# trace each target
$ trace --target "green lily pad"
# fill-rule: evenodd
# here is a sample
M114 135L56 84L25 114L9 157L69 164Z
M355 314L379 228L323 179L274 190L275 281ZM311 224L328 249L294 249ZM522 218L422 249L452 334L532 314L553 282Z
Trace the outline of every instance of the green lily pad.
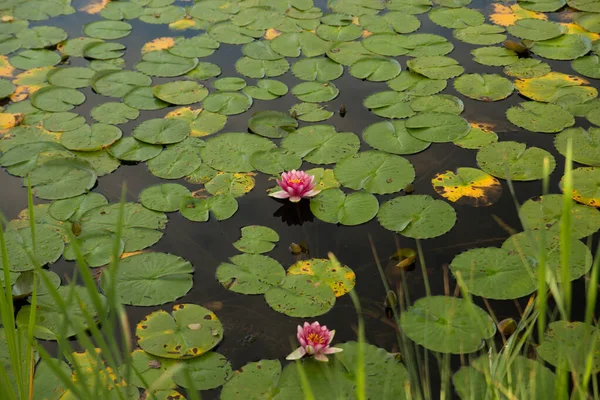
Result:
M144 207L154 211L163 212L171 212L178 211L183 199L191 195L190 191L182 185L173 183L169 183L165 184L154 185L146 188L141 191L139 197L140 202Z
M138 377L136 373L132 373L128 382L138 387L147 389L151 386L158 390L164 390L174 388L176 385L171 378L159 380L165 373L180 363L180 361L171 359L154 356L140 349L135 349L131 354L131 364L139 373L144 379L146 384ZM123 364L119 370L124 376L126 367Z
M472 249L455 256L450 265L450 269L454 276L460 275L465 284L467 291L478 296L490 299L514 299L526 296L534 292L537 288L537 279L529 264L524 262L518 254L512 254L505 250L499 248L489 247Z
M505 29L501 26L486 24L482 24L477 26L471 26L454 30L453 34L455 38L466 43L480 45L491 45L503 42L506 38Z
M271 47L270 41L266 40L257 40L259 41L254 41L247 44L242 47L242 53L246 56L253 59L260 60L276 60L284 58L283 56L275 52Z
M243 254L234 256L230 259L230 263L222 263L217 267L216 276L218 281L227 289L238 293L247 294L264 294L270 289L281 285L285 277L285 271L279 262L272 258L258 254Z
M226 173L220 172L205 184L205 188L209 193L214 195L229 194L236 198L242 196L252 190L255 185L255 180L251 174Z
M544 234L544 247L546 255L546 266L547 270L546 275L552 274L557 283L561 281L561 251L560 238L557 236L550 236L546 232L536 231L531 231L530 234L523 232L511 236L503 243L502 248L512 253L518 254L521 258L522 262L527 262L532 270L537 269L540 263L540 254L541 238ZM568 259L571 280L575 280L586 274L590 269L592 265L592 256L590 251L583 242L582 242L571 236L571 240Z
M328 119L335 114L331 111L325 109L325 106L315 103L298 103L290 108L290 114L295 114L297 120L308 122L320 122Z
M98 176L101 177L109 174L115 171L121 164L118 159L114 158L106 149L92 152L73 152L77 158L89 162L95 170Z
M123 21L115 21L106 20L102 21L95 21L84 25L83 30L84 34L93 38L109 40L118 39L127 36L131 33L132 27L130 24Z
M211 180L219 172L203 163L196 170L189 175L184 178L187 182L194 184L204 184Z
M221 134L206 141L206 145L200 151L203 161L209 166L219 171L232 172L249 172L254 169L251 163L251 158L254 153L261 151L267 151L275 147L271 141L265 138L250 134L234 132Z
M164 50L157 50L148 52L142 55L142 60L135 65L136 70L151 76L164 77L173 77L183 75L195 68L198 63L197 59L181 57L174 55Z
M292 94L302 101L311 103L324 102L335 99L338 95L339 91L333 83L311 82L305 82L297 85L292 88Z
M567 4L571 7L577 10L589 12L600 12L600 6L596 0L567 0Z
M404 45L403 37L394 33L378 33L367 37L361 42L364 48L376 54L387 56L398 56L405 55L410 51ZM357 62L356 60L351 63Z
M184 369L177 372L173 375L173 380L177 385L190 390L205 390L217 388L229 380L233 374L232 368L228 360L221 354L214 352L208 352L198 357L186 361ZM191 380L191 386L188 380L188 375Z
M195 68L194 68L185 74L186 77L197 80L206 80L220 75L222 71L220 67L214 63L206 62L198 62Z
M68 35L63 29L52 26L37 26L35 27L22 30L16 33L16 37L19 39L22 48L29 49L41 49L53 46L66 39Z
M91 115L96 121L107 124L122 124L128 122L128 121L137 119L139 115L139 111L122 103L112 102L107 102L94 107L91 111Z
M441 353L462 354L474 352L484 346L484 339L492 338L496 331L495 324L489 315L476 305L460 298L443 296L429 296L418 300L402 314L400 324L405 334L412 340L426 348Z
M431 10L428 15L431 21L440 26L452 29L458 29L473 26L478 26L483 24L485 20L484 15L479 11L465 7L453 8L439 7Z
M125 63L123 59L119 58L124 55L125 46L119 43L111 42L98 42L87 45L82 52L84 57L92 59L89 64L89 67L97 71L104 70L119 70L123 69Z
M536 101L556 103L560 105L571 103L582 104L597 97L598 93L596 88L584 85L588 82L580 78L556 72L551 72L544 76L540 77L516 81L515 86L522 95Z
M33 194L40 198L49 200L70 198L85 193L95 185L97 179L97 175L91 164L85 161L77 159L67 159L60 158L56 159L50 159L30 172L29 177Z
M343 74L343 66L325 57L317 57L313 58L303 58L294 63L292 67L292 72L296 78L307 81L329 82L338 78Z
M410 71L403 71L395 78L387 82L388 86L392 89L399 92L404 92L409 95L414 96L427 96L437 94L446 88L448 82L444 79L431 79L417 73Z
M406 118L415 114L415 112L410 106L410 96L407 92L385 91L373 94L369 96L363 101L363 105L371 110L376 115L386 118Z
M60 380L54 371L53 367L48 366L49 363L53 363L56 368L60 369L62 373L66 376L70 375L72 372L67 363L64 361L56 359L51 359L49 360L43 359L36 367L33 384L33 393L43 393L43 400L58 400L67 390L66 386ZM34 399L38 400L40 397L34 395Z
M247 77L260 79L266 77L274 77L282 75L290 68L288 61L282 58L275 60L260 60L247 57L242 57L236 61L235 68L238 73Z
M498 135L494 132L486 128L479 126L476 124L471 123L471 129L469 133L464 137L453 142L457 146L468 149L480 149L485 146L489 144L494 143L498 141Z
M360 59L353 63L349 71L351 75L359 79L365 79L369 81L386 81L395 78L401 71L401 66L395 59L383 57L369 57Z
M19 39L12 35L8 34L0 34L0 54L5 55L20 49L21 45ZM362 34L362 29L361 32Z
M153 93L152 88L148 87L138 87L129 92L123 99L124 103L129 106L141 110L158 110L169 106L169 104L155 97Z
M208 94L208 90L203 85L190 81L178 81L174 82L170 82L160 85L155 86L152 90L154 96L170 104L185 105L196 103L202 101Z
M307 275L315 278L332 288L336 297L340 297L352 290L355 286L356 276L352 269L335 261L328 259L322 259L314 258L312 259L299 261L289 267L287 271L287 276L300 275Z
M245 365L231 377L231 379L225 383L221 391L221 397L223 400L246 399L255 398L257 399L274 397L282 368L279 360L261 360L257 362L252 362Z
M142 15L143 11L142 6L134 2L110 2L106 4L99 14L104 18L110 20L120 20L127 19L125 20L133 19L137 18Z
M346 158L338 162L334 170L336 179L344 186L357 190L364 189L370 193L381 194L393 193L401 190L414 180L415 174L414 169L408 160L400 156L378 151L365 151Z
M485 101L496 101L504 99L511 95L514 89L513 83L511 81L496 74L467 74L459 77L454 81L454 86L457 91L465 96L476 100Z
M514 25L507 26L507 29L510 34L518 38L527 40L540 41L552 39L562 35L566 32L566 28L562 25L555 22L545 20L530 18L522 19L515 21Z
M518 4L525 9L533 11L542 12L553 12L558 10L564 6L568 2L565 0L519 0Z
M236 92L217 92L209 95L204 100L203 105L205 109L211 112L227 115L233 115L242 113L248 110L252 105L252 98L242 93Z
M337 43L331 48L327 51L327 57L340 64L348 66L350 65L359 59L374 54L371 51L366 49L361 42L340 42L342 43Z
M90 267L98 267L109 264L112 260L116 239L115 235L106 231L92 231L85 232L78 236L75 240L78 246L78 250L82 255L86 263ZM64 251L64 259L72 261L77 259L74 247L74 241L71 241ZM124 247L124 242L120 239L118 255L122 254Z
M376 197L369 193L363 191L352 193L347 195L339 189L335 188L331 188L321 192L315 197L311 199L310 204L311 211L315 217L325 222L350 226L362 224L369 221L375 217L379 208L379 205Z
M15 176L24 177L34 169L49 160L63 157L68 158L74 157L72 153L59 144L52 142L46 142L42 141L40 142L28 143L14 146L4 153L0 158L0 165L6 167L8 173Z
M185 295L193 287L192 274L194 269L189 262L177 256L169 254L152 252L134 255L121 260L116 275L111 266L103 271L101 285L105 291L114 285L119 295L119 301L124 304L139 306L155 306L171 302Z
M294 154L278 148L274 148L266 151L260 151L253 154L251 158L251 163L254 168L255 169L266 174L275 175L282 173L282 172L300 168L302 162L301 158Z
M408 61L407 64L409 69L426 77L432 79L449 79L460 75L464 72L464 68L455 60L451 58L442 56L422 56Z
M57 68L50 71L47 76L49 83L56 86L72 88L72 89L83 88L91 85L91 79L96 72L88 68L76 67L63 67L61 68Z
M466 136L469 132L471 127L465 119L459 116L451 114L435 112L423 112L411 117L406 121L405 126L410 135L420 140L434 142L450 142Z
M573 60L582 56L583 56L590 51L592 47L590 39L586 36L575 34L566 34L553 39L535 42L531 49L532 52L539 56L554 60Z
M229 22L223 22L212 25L207 31L210 37L222 43L232 44L237 45L251 43L254 39L263 35L264 31L262 30L254 30L243 27L239 27Z
M180 142L189 136L190 130L189 124L182 120L176 119L171 119L157 118L144 121L133 130L133 136L138 140L145 143L154 144L171 144Z
M148 144L137 140L133 137L124 137L112 145L108 150L111 155L119 160L137 162L146 161L159 155L163 150L161 146Z
M426 195L414 195L405 197L397 197L381 205L378 215L378 220L383 227L389 230L397 232L404 236L414 238L423 239L436 237L444 234L451 230L456 221L456 214L453 208L446 202L438 200Z
M133 71L104 71L97 74L92 80L92 86L94 90L100 94L105 96L122 98L135 88L140 87L149 87L152 83L152 79L148 76L142 73Z
M328 285L309 275L292 275L286 277L281 286L273 286L265 292L265 299L268 305L276 311L292 317L314 317L324 314L332 308L335 302L336 297L333 290Z
M147 316L137 325L136 334L139 346L148 353L157 356L172 359L184 359L197 357L209 351L223 339L223 326L215 314L203 307L193 304L175 304L172 314L162 310L155 311Z
M532 132L553 133L559 132L566 128L575 125L575 119L571 113L559 106L552 104L547 104L534 101L521 103L508 109L506 113L508 120L517 126Z
M15 55L14 55L9 58L9 63L13 66L20 69L26 70L43 67L57 65L61 60L60 55L54 51L43 49L39 50L24 50Z
M594 166L600 166L600 128L590 127L587 131L583 128L579 127L575 127L564 130L556 136L554 144L559 153L566 157L567 152L568 142L571 141L572 145L572 156L574 161L585 165Z
M33 239L30 228L23 228L16 230L12 230L5 232L5 237L10 271L19 272L32 270L37 266L42 266L46 264L56 262L62 253L64 248L64 244L60 235L51 227L45 224L35 224L35 251L34 253ZM33 259L29 258L31 253Z
M550 323L544 336L544 340L540 346L536 348L536 352L541 358L550 364L558 368L564 368L570 371L581 374L588 370L588 357L592 351L591 364L591 373L595 373L600 370L600 360L595 350L592 352L593 349L600 345L600 338L597 328L579 321L570 322L561 320Z
M510 76L524 79L540 77L546 75L551 72L550 66L546 63L536 59L527 58L523 58L512 64L505 66L503 71L506 75Z
M178 20L185 17L186 13L183 7L172 5L167 5L165 6L148 7L144 9L143 14L138 18L142 21L149 24L169 24Z
M233 216L238 211L238 204L235 198L230 194L224 194L206 198L196 198L192 197L184 198L181 205L180 210L181 213L185 218L195 222L205 222L209 220L209 211L212 211L216 219L219 221L227 219Z
M290 133L295 131L298 126L298 122L288 114L277 111L261 111L254 114L248 121L249 129L253 132L262 136L270 138L281 138L286 136Z
M304 127L299 129L282 140L281 144L282 148L295 154L307 161L316 164L332 164L356 153L360 146L360 140L353 132L336 132L335 128L331 125L314 125Z
M122 134L120 129L111 125L97 123L91 126L85 125L77 129L65 132L61 136L60 143L68 149L76 151L96 151L107 147L114 143L121 138Z
M519 60L518 55L513 51L503 47L493 46L489 46L487 47L481 47L471 51L474 61L480 64L488 66L505 66L513 64Z
M575 59L572 63L572 67L575 71L584 76L594 79L600 79L600 58L596 53L591 55L582 57Z
M220 91L238 91L242 89L247 86L246 82L244 79L237 77L227 77L218 79L213 82L213 87Z
M554 157L545 150L535 147L526 148L526 144L515 142L507 141L494 143L484 147L477 153L477 162L481 169L490 174L499 178L505 179L509 177L513 180L524 181L528 181L540 179L544 178L543 167L543 161L546 157L549 162L549 173L553 171L556 165Z
M391 33L395 32L403 34L414 32L420 28L421 24L418 18L413 15L395 11L391 11L383 15L362 15L359 20L360 26L362 26L364 30L374 33Z
M420 113L429 112L445 113L458 115L462 113L464 109L464 103L458 98L452 95L446 94L438 94L434 95L417 97L410 102L410 107L415 111Z
M276 231L267 227L256 225L250 225L241 228L241 238L233 244L235 248L242 252L255 254L264 253L271 251L279 240L279 236Z
M68 111L81 104L85 101L86 97L83 93L73 89L54 86L45 86L31 95L31 103L38 108L45 111L59 112Z
M34 337L44 340L56 340L60 334L64 339L73 336L86 330L89 326L86 318L84 312L92 318L97 318L102 311L97 309L91 299L90 294L86 288L79 286L61 286L57 290L65 305L68 313L64 313L58 305L53 296L49 294L37 296L35 324L33 330ZM16 319L17 327L25 327L29 325L31 309L31 305L26 305L21 308L18 313ZM107 299L102 295L97 293L104 308Z
M353 24L346 25L342 26L333 26L325 24L320 24L315 31L316 35L324 40L334 42L352 41L360 38L362 34L362 30L360 26Z
M257 80L257 86L246 86L243 90L244 94L253 98L260 100L273 100L284 95L288 93L288 87L284 83L274 80L267 79Z
M365 142L375 149L389 153L402 155L419 153L430 146L431 142L424 141L411 136L405 126L405 120L390 120L376 123L368 126L363 133L363 138Z
M202 57L206 57L213 54L220 46L219 42L206 35L198 35L193 37L180 39L176 40L175 45L169 48L168 52L177 56L191 58Z
M540 197L528 200L521 206L519 213L527 229L540 230L547 230L555 228L559 228L563 212L563 196L556 194L548 194ZM577 238L583 238L591 235L600 229L600 211L588 206L584 206L573 202L571 205L571 232Z
M154 175L163 179L179 179L190 174L201 165L201 160L199 151L194 140L198 140L203 146L203 142L199 139L189 138L182 142L169 146L158 155L147 162L148 169Z
M595 207L600 206L600 192L597 184L600 173L600 168L588 167L581 167L573 170L572 176L573 182L573 188L571 196L575 201ZM563 188L564 175L560 183L561 191Z
M161 238L163 234L160 230L165 228L167 222L167 218L165 214L149 210L137 203L125 203L123 212L122 231L122 239L125 243L124 252L132 252L141 250L154 244ZM99 230L103 230L114 233L119 220L120 204L111 204L91 209L83 214L80 219L82 232L87 232Z
M108 204L108 200L102 194L91 192L71 198L53 201L50 206L48 212L54 218L61 221L78 221L85 212L94 208Z
M322 39L314 33L306 31L297 33L291 32L282 34L271 41L271 49L285 57L299 57L301 53L306 57L315 57L323 54L330 50L332 43Z

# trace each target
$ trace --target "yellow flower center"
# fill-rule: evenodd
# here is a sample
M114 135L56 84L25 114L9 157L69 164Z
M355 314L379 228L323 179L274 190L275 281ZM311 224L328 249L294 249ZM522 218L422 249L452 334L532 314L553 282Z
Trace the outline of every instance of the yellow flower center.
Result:
M300 179L291 179L287 182L291 183L298 184L302 183L302 180Z
M307 335L307 340L316 344L325 344L325 338L320 335L317 333L311 333Z

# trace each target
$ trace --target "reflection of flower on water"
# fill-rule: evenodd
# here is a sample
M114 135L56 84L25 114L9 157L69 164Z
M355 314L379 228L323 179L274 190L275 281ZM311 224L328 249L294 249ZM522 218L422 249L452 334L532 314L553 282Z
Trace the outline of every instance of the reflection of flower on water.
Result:
M303 171L290 170L292 171L282 173L281 180L276 180L281 189L268 195L280 199L288 199L292 202L298 202L303 198L309 198L318 194L321 190L315 190L314 176L312 176Z
M301 202L297 203L285 202L281 207L277 209L273 216L277 217L281 217L282 221L286 223L288 226L297 225L301 225L305 222L311 222L315 219L310 209L310 202Z
M328 361L327 355L337 353L344 350L340 348L330 347L329 346L335 334L335 330L329 330L325 325L320 326L319 322L316 321L311 324L305 321L304 326L298 326L297 331L297 338L300 345L298 348L286 357L287 360L294 360L299 359L306 355L313 356L316 360L326 362Z

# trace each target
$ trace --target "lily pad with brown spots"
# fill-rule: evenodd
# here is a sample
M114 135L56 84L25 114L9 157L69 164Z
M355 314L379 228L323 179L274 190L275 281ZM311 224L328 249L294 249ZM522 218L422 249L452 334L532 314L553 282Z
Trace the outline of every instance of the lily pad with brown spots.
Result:
M356 280L356 276L353 270L347 266L343 265L335 265L328 259L316 259L305 260L299 261L288 268L287 275L307 275L315 277L332 288L337 298L351 291L355 285Z
M438 173L431 181L434 189L437 193L449 200L458 204L463 204L470 205L474 207L487 206L491 205L497 201L502 193L502 187L498 179L478 169L465 167L461 167L454 171L447 171L444 173Z

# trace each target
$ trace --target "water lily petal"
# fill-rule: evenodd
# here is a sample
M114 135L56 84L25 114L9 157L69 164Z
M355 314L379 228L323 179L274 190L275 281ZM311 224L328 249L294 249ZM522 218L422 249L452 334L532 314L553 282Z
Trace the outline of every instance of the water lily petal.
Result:
M276 198L283 199L290 198L290 194L286 191L282 190L275 192L269 194L269 196Z
M303 347L299 347L291 353L286 357L286 360L294 360L302 358L306 353L305 349Z
M303 197L294 196L290 196L289 198L291 202L299 202L302 198Z
M338 353L343 351L344 350L340 348L330 347L324 351L324 354L331 354Z
M330 336L327 344L329 345L333 339L335 335L336 331L334 330L332 330L329 332Z
M315 359L322 362L328 362L328 359L326 355L322 353L317 353L314 355L314 359Z
M313 197L320 193L322 191L317 189L313 189L303 194L303 197Z

